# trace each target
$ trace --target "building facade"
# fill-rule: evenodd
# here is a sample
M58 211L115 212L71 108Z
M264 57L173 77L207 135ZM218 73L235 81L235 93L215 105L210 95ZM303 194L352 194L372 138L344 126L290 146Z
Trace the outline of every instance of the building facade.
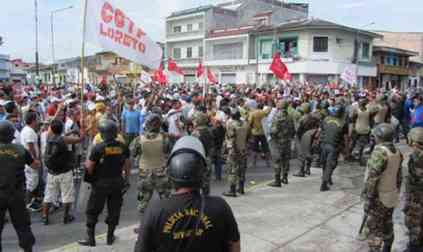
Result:
M0 81L8 81L10 78L10 67L11 69L10 62L10 56L8 55L0 54Z

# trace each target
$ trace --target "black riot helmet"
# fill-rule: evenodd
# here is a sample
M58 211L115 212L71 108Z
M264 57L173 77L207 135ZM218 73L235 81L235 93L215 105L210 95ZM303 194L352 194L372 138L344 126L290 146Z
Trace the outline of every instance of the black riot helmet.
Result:
M118 130L118 128L115 122L111 120L107 119L103 120L102 120L99 122L98 129L102 138L104 142L108 142L113 140L117 138Z
M147 117L145 121L145 131L148 132L160 132L161 123L161 118L159 114L157 114L153 113L148 116Z
M2 121L0 121L0 143L6 144L11 143L14 139L15 128L13 124L11 122L4 120Z
M203 175L206 167L205 149L201 142L198 138L190 136L185 136L177 141L171 152L170 156L168 160L168 175L171 181L177 189L178 188L184 187L191 188L197 188L197 189L201 187Z
M234 108L232 109L231 110L231 117L234 121L235 120L239 121L241 118L241 114L239 110L240 109Z

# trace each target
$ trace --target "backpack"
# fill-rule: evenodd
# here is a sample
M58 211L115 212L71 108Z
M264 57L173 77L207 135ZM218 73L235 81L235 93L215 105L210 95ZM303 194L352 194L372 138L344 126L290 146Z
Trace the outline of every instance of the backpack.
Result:
M72 159L71 161L72 156L65 143L62 136L58 137L53 137L47 139L46 149L44 157L44 161L46 166L47 166L48 170L54 173L61 173L61 171L65 171L68 166L72 163Z

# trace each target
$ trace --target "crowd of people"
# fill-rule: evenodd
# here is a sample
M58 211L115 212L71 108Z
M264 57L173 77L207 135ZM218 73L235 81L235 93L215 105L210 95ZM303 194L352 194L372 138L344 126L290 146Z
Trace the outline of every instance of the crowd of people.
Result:
M402 157L395 146L403 136L414 149L410 164L410 177L407 182L406 224L410 231L409 252L418 251L423 248L423 167L421 155L423 148L423 133L419 131L423 125L423 94L416 90L369 90L338 86L312 85L291 82L261 88L245 85L214 85L206 89L199 85L180 85L163 86L152 84L139 85L135 90L118 84L107 86L87 85L85 91L72 84L57 88L14 85L3 85L0 94L0 121L7 121L14 126L13 143L22 145L26 154L25 169L18 169L16 184L23 186L26 207L31 211L41 211L42 222L48 226L51 208L64 207L64 224L73 222L72 204L75 200L74 180L84 177L88 183L96 167L120 166L115 172L95 174L109 178L123 172L124 181L103 180L103 189L127 190L130 166L139 168L138 196L138 209L142 217L147 210L155 190L163 200L169 198L176 182L169 177L168 160L177 141L187 136L193 136L200 140L204 149L204 169L199 187L203 195L213 194L211 180L228 179L228 189L223 196L236 197L245 194L246 177L248 170L256 168L258 161L263 160L266 166L274 170L274 181L268 186L279 187L289 184L290 160L296 157L300 162L300 168L293 176L301 177L310 176L312 166L322 168L321 192L328 191L334 183L333 174L341 155L348 162L354 162L367 167L363 196L366 207L369 246L372 251L390 251L393 242L392 211L398 205L395 199L400 190ZM97 219L109 195L100 190L91 196L87 208L87 240L80 241L80 245L95 246L94 229ZM108 243L112 244L114 228L118 225L122 198L115 195L108 208ZM31 242L20 234L21 247L27 249ZM4 211L0 208L0 221L4 222ZM8 153L0 151L0 161ZM117 160L107 156L121 155ZM7 182L0 179L0 188ZM113 145L106 144L114 139ZM366 153L371 154L368 162Z

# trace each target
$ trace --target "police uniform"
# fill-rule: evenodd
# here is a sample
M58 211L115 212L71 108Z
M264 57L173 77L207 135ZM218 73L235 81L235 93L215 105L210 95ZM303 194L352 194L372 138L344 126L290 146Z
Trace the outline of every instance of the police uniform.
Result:
M29 152L20 145L11 144L13 137L14 130L13 126L10 124L6 126L12 128L10 141L0 141L0 162L2 167L0 170L0 235L3 229L6 211L8 212L19 239L19 246L26 252L32 251L32 248L35 243L35 238L31 230L31 223L30 216L27 210L25 202L25 174L24 170L26 165L31 165L33 160ZM9 122L4 121L0 123L2 127ZM0 251L2 251L1 246L0 242Z
M228 175L228 181L230 185L230 191L223 194L226 196L236 196L236 188L238 184L238 192L244 194L245 178L247 167L247 143L248 133L249 129L248 124L240 119L240 112L238 120L232 119L228 120L226 126L225 147L227 151L226 164L225 168Z
M353 137L353 142L351 148L351 153L357 144L359 151L359 157L360 165L364 166L363 153L364 149L369 143L370 134L371 116L371 112L364 107L359 107L354 111L353 118L355 120L354 124Z
M89 160L95 164L93 178L89 180L92 184L92 190L88 202L86 211L87 219L86 223L87 227L88 240L79 241L80 245L91 246L95 246L94 234L96 225L98 221L98 217L102 212L106 203L107 205L107 216L105 222L108 226L108 245L112 244L114 240L114 234L115 227L119 224L120 214L123 198L122 192L125 186L125 181L122 175L124 166L130 156L129 151L125 144L115 140L116 135L110 139L104 137L104 142L98 144L93 147L89 156ZM117 132L117 125L115 129Z
M200 251L204 252L233 251L231 245L240 243L240 236L237 223L230 207L224 200L218 197L200 195L201 182L206 164L205 150L198 138L187 136L177 141L168 162L169 176L177 192L168 199L160 200L153 200L147 209L142 221L134 252L177 252L181 251L188 252L195 252ZM179 187L186 190L178 191Z
M408 167L409 174L406 180L406 191L404 212L405 216L405 224L408 228L409 240L408 248L410 252L417 251L423 251L423 128L419 127L411 130L409 134L409 142L413 148L413 152L410 156Z
M146 129L145 135L140 136L136 141L135 155L139 157L139 167L138 196L138 211L143 214L147 206L152 197L155 189L159 194L159 198L167 198L170 194L170 186L168 178L166 175L166 163L167 155L169 152L169 142L167 136L161 133L151 132Z
M341 145L344 141L344 137L348 132L348 127L342 117L342 111L338 111L336 116L333 114L327 117L323 122L321 128L320 138L321 146L321 159L323 167L323 171L321 191L325 191L329 190L328 185L333 185L332 179L332 175L337 165ZM339 106L337 110L342 110Z
M204 175L202 189L203 193L207 195L210 193L210 186L211 170L212 162L211 160L214 155L215 150L214 141L214 137L212 131L208 126L209 120L207 114L200 111L197 111L193 117L193 124L194 128L193 129L192 136L199 138L203 145L205 149L206 153L206 160L207 166Z
M272 186L281 187L281 182L288 185L288 175L290 167L289 164L291 157L291 148L292 140L295 135L295 129L294 120L288 114L287 107L288 109L288 105L287 103L281 104L281 106L275 115L272 121L271 130L271 139L270 144L272 156L273 166L275 174L275 181L270 185ZM283 176L281 181L281 171Z

